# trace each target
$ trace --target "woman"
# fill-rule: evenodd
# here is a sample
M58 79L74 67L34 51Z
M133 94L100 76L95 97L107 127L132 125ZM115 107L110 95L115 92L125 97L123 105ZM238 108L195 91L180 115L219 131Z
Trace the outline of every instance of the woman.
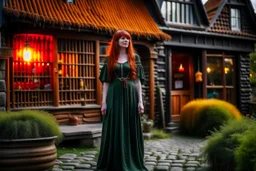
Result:
M139 56L134 53L134 51L130 35L127 31L119 30L114 34L108 49L108 56L105 60L103 67L100 74L100 80L103 84L103 94L101 111L103 116L103 123L100 152L97 164L97 171L147 171L144 165L143 158L144 160L144 145L140 119L140 114L144 113L144 108L142 98L142 93L141 82L143 82L145 78L143 68L141 64Z

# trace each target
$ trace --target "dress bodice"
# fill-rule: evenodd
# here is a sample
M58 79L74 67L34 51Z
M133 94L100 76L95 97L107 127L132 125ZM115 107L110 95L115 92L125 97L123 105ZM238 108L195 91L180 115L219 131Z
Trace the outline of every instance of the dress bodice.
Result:
M128 78L130 70L130 67L128 61L127 62L121 63L117 63L116 67L114 68L114 72L113 70L115 76L119 78Z

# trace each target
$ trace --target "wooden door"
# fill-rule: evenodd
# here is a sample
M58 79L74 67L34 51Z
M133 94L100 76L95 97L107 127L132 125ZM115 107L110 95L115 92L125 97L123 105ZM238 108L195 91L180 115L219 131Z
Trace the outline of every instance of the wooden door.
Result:
M192 62L192 55L183 53L173 52L170 66L171 66L172 70L171 71L171 81L172 89L170 93L171 95L171 115L172 121L178 121L180 117L180 113L183 106L191 100L193 99L194 95L194 74Z

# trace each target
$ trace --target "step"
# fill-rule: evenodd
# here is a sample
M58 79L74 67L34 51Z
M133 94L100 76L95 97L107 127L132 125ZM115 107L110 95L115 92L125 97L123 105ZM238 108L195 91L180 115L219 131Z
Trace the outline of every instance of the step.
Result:
M74 141L78 144L76 145L84 145L90 147L99 147L100 145L101 136L102 128L102 124L100 123L96 123L98 124L83 124L74 126L68 125L61 125L59 126L61 131L63 135L63 141L69 141L76 140Z

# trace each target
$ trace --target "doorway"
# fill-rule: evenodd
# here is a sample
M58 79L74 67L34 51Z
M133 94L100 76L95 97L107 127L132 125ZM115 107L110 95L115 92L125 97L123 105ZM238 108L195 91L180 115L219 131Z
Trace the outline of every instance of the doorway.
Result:
M193 55L187 53L177 52L173 52L170 60L171 72L170 77L171 75L171 93L170 91L171 97L171 115L172 121L179 121L180 115L181 110L184 105L194 98L194 68L192 62L192 57Z

